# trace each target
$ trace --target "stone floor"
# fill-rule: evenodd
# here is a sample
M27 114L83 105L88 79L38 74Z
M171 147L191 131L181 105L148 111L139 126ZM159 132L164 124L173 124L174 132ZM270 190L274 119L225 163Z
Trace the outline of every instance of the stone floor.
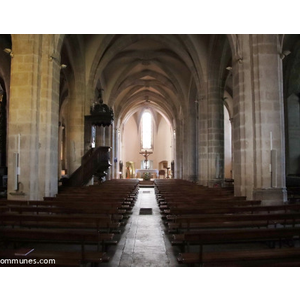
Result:
M140 188L138 198L132 212L132 214L126 225L125 229L108 265L112 267L174 267L178 266L172 247L164 232L164 226L162 222L160 212L155 198L154 189L152 188ZM152 208L152 215L140 215L140 208Z

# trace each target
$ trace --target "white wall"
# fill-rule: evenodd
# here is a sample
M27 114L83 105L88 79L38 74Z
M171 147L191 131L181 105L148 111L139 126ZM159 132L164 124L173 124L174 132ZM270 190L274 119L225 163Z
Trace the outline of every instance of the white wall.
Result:
M139 168L140 166L138 161L140 154L139 156L140 147L140 143L138 134L138 130L136 121L134 117L131 117L125 125L122 137L122 144L121 155L123 162L124 167L123 168L123 178L127 178L125 177L126 171L126 162L129 161L133 161L134 163L135 168Z
M170 168L171 160L173 159L172 156L173 151L172 150L172 141L173 137L172 132L172 128L170 128L170 126L163 117L160 116L158 125L157 134L155 135L154 142L154 156L153 154L155 168L158 169L159 167L159 163L164 160L168 161L168 165Z
M168 165L170 166L173 159L172 140L173 136L172 133L172 129L168 123L161 115L156 115L157 124L157 128L154 128L154 149L153 153L147 158L153 161L153 169L159 169L159 162L166 160L168 161ZM123 171L123 178L125 178L126 166L126 161L134 161L135 169L139 169L141 165L141 161L145 158L140 154L140 134L136 120L137 120L137 114L134 114L127 122L124 126L124 129L122 137L121 158L123 161L124 166Z

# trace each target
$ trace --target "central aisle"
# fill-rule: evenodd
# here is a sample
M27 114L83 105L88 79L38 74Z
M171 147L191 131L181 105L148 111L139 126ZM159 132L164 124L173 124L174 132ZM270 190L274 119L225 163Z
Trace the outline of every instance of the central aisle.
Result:
M154 188L140 188L138 198L132 211L132 215L128 221L121 239L119 242L115 253L111 260L110 266L117 267L163 267L178 266L177 262L172 250L170 243L164 232L160 212L155 197ZM140 208L152 208L152 215L140 215Z

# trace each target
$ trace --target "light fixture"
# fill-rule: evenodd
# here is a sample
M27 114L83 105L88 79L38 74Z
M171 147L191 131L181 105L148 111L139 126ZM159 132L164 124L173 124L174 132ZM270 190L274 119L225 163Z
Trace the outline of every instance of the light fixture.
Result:
M13 58L13 54L11 49L9 48L5 48L3 51L8 54L9 54L11 58Z
M287 56L292 53L290 52L292 51L286 50L284 51L281 53L280 52L280 57L282 60Z
M49 58L49 60L50 62L54 60L57 60L57 58L55 58L55 57L50 55Z
M231 71L233 69L231 68L233 67L229 66L225 68L227 69L225 70Z
M54 61L59 62L59 59L52 55L49 56L49 60L50 62ZM64 69L68 66L66 64L60 64L60 69Z

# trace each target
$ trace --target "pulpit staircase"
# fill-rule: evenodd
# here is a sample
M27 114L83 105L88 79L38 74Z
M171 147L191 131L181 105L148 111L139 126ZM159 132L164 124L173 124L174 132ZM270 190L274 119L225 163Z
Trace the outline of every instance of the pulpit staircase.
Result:
M81 166L68 178L63 178L62 183L62 187L77 187L86 185L91 180L92 176L96 176L102 179L106 174L111 165L110 160L110 153L111 147L103 146L102 147L94 148L90 149L81 159Z

